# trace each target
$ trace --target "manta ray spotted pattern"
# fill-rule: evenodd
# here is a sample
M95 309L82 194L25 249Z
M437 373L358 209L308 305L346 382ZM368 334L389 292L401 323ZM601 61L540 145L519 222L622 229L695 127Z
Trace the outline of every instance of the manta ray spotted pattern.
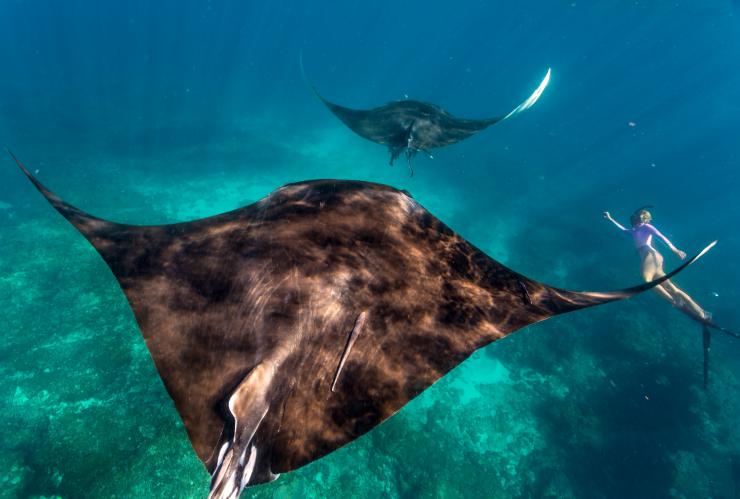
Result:
M55 196L16 160L39 191L96 249L116 277L132 309L154 363L182 419L195 452L212 475L210 498L236 498L245 486L266 482L326 455L376 427L478 349L527 325L564 313L622 299L658 285L700 257L705 250L668 275L650 283L615 292L574 292L547 286L508 269L468 243L416 202L408 193L383 185L358 181L318 180L285 185L252 205L201 220L168 225L140 226L115 223L91 216Z

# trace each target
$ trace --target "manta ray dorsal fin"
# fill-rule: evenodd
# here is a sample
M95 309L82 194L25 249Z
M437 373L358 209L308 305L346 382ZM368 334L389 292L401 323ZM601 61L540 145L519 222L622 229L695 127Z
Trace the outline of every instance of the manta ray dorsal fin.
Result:
M539 85L531 95L523 102L502 118L504 120L530 108L538 101L550 81L551 73L551 69L548 67L547 73Z

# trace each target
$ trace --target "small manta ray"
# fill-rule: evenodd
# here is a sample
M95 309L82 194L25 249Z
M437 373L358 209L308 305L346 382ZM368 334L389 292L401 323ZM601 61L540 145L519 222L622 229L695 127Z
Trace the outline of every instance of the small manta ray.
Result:
M544 78L535 91L523 102L506 115L487 119L458 119L437 105L406 99L368 110L355 110L335 104L324 98L311 83L312 89L323 102L344 124L361 137L387 146L390 152L390 166L403 152L406 157L411 176L413 176L412 158L420 151L432 159L431 150L459 142L481 131L494 124L507 119L533 106L540 97L550 81L551 71L549 68Z
M53 194L13 157L41 194L92 244L112 271L127 298L158 371L182 419L195 452L212 476L209 498L237 498L245 486L267 482L326 455L376 427L477 350L521 328L559 314L627 298L662 283L699 258L709 247L664 277L617 292L574 292L544 285L507 268L467 242L418 204L408 193L383 185L359 181L317 180L285 185L252 205L204 219L168 225L140 226L116 223L91 216Z

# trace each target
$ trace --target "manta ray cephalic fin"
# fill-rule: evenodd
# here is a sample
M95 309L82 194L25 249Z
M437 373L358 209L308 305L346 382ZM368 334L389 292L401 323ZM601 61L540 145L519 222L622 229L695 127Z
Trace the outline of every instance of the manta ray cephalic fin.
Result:
M249 484L257 463L257 455L261 450L255 442L255 435L270 409L271 391L276 373L280 368L281 360L265 360L253 368L241 382L228 400L228 407L233 419L233 427L228 429L234 434L222 444L217 464L212 476L211 491L208 499L217 499L238 498L242 490Z

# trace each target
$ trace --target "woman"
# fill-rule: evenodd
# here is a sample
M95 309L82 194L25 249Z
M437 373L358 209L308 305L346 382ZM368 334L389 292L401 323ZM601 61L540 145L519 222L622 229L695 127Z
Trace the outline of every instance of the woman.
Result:
M661 233L650 223L652 219L651 214L644 208L639 208L630 218L632 228L628 229L613 219L609 212L604 212L603 217L615 224L619 229L632 235L634 241L641 260L641 267L642 275L645 281L650 281L665 275L663 268L663 257L652 244L654 235L660 239L681 259L685 258L686 254L677 248ZM707 321L711 319L711 315L700 307L693 299L669 280L654 288L658 293L678 308L700 319Z

